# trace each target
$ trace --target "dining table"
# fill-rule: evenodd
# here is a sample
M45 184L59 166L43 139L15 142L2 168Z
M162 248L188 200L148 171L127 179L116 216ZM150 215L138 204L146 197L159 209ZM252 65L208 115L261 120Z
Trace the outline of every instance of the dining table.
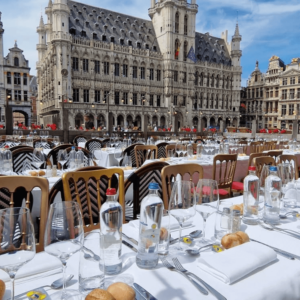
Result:
M278 254L275 261L245 276L231 284L226 283L214 276L199 268L199 259L205 260L220 255L209 248L201 252L200 256L191 256L184 251L172 252L172 248L177 244L170 246L169 256L164 256L170 263L175 256L187 270L194 273L212 287L229 300L300 300L300 260L290 260ZM134 282L139 284L148 291L158 300L180 300L203 299L211 300L216 298L210 293L206 296L202 294L187 280L177 273L169 270L159 261L157 267L151 270L140 269L135 263L136 253L123 244L122 249L122 255L123 269L120 275L130 274ZM16 276L15 294L24 296L16 299L27 299L23 293L47 285L62 277L59 260L45 252L37 253L34 259L21 268ZM241 230L248 234L250 238L300 256L300 240L278 232L268 231L258 225L247 225L242 222ZM67 268L67 274L71 274L75 277L70 281L67 288L72 289L78 289L79 252L68 259ZM191 231L203 229L203 218L197 213L192 219L191 226L183 228L182 235L188 235ZM207 220L206 231L206 238L215 242L214 233L216 214L212 214ZM299 227L299 220L293 217L289 217L281 223L279 227L292 229L300 232ZM10 285L8 277L4 272L0 270L0 278L6 282L6 291L3 299L8 300L10 295ZM238 204L243 203L243 196L226 199L221 203ZM130 235L134 227L129 223L123 225L123 232ZM178 237L178 228L171 232L172 239ZM50 297L55 291L48 287L44 287ZM202 235L194 242L201 243ZM128 243L136 247L128 238ZM231 251L236 248L232 248L224 251ZM248 243L257 243L253 240ZM95 262L96 269L99 263ZM111 276L109 280L115 280Z

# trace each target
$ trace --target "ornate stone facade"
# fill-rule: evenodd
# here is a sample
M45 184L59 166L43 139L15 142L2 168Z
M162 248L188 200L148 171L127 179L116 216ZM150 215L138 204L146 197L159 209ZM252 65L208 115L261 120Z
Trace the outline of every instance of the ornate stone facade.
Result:
M73 1L61 0L49 1L46 11L48 18L47 25L41 20L38 28L39 40L37 47L40 59L37 63L38 79L38 113L41 123L57 123L59 127L63 127L63 109L68 109L68 120L65 120L65 128L83 125L84 116L88 114L96 126L107 125L107 119L110 125L127 127L133 123L144 130L149 125L168 126L172 124L173 128L196 125L199 130L210 125L219 125L221 120L228 124L239 125L240 90L241 84L240 47L241 37L237 26L231 44L227 43L227 32L223 33L221 38L212 37L208 33L202 34L195 31L197 8L196 0L189 4L184 0L151 0L151 7L148 12L151 20L146 20L87 5ZM195 53L196 63L186 56L192 48Z
M292 59L291 63L286 65L284 63L278 56L272 56L269 61L269 66L266 73L262 73L258 67L258 62L247 83L246 100L246 113L247 125L250 125L251 120L255 119L257 114L259 122L258 121L259 128L271 128L292 129L292 124L295 119L299 120L300 106L300 59L296 58Z

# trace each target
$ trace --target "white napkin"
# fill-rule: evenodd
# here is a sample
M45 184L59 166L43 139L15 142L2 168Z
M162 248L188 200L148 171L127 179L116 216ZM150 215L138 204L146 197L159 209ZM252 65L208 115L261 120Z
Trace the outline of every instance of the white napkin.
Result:
M62 272L62 264L59 259L46 253L45 251L40 253L36 254L34 258L29 262L19 269L16 276L16 283L20 283L38 278L50 276ZM9 282L10 279L6 272L0 270L0 278L5 282Z
M244 244L222 252L209 256L205 257L205 259L201 258L199 259L197 264L199 268L205 271L225 283L230 284L242 278L257 269L265 266L277 259L277 255L274 250L266 246L253 242L249 242Z
M173 217L171 215L170 222L170 230L174 230L179 229L179 224L177 220ZM135 228L139 229L139 225L140 221L139 220L129 221L129 225ZM167 227L169 223L169 217L167 216L165 217L163 217L162 220L161 227ZM183 227L187 227L193 224L193 219L190 219L185 222L184 221Z

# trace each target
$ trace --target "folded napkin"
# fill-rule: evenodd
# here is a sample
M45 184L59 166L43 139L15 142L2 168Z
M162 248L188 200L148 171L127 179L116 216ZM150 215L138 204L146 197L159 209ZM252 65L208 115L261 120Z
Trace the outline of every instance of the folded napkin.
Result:
M45 251L40 253L36 254L34 258L29 262L19 269L16 276L16 283L21 283L25 281L30 281L35 279L50 276L62 272L62 264L59 259L46 253ZM0 278L5 282L9 282L10 279L7 273L1 270L0 271Z
M222 252L210 256L206 256L205 259L200 258L197 263L198 267L213 276L227 284L231 284L249 274L257 269L265 266L272 262L276 261L277 256L274 250L266 246L253 242L249 242L244 244Z
M170 222L170 230L174 230L179 229L179 224L177 220L173 217L171 215ZM165 217L163 217L162 220L161 227L167 227L169 223L169 217L167 216ZM140 221L138 220L133 220L135 221L130 221L129 224L131 226L138 229ZM183 227L187 227L193 224L193 219L190 219L185 222L184 221Z

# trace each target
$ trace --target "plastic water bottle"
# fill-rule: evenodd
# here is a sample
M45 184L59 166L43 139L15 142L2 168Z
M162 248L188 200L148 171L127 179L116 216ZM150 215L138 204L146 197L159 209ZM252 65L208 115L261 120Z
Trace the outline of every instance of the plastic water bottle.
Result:
M277 167L275 166L271 166L270 169L270 175L266 178L265 183L265 199L264 214L263 218L265 222L269 223L274 224L278 223L280 219L279 215L280 211L280 202L281 194L282 182L277 173Z
M150 137L148 137L147 141L147 145L151 145Z
M107 199L105 203L101 206L100 215L101 244L100 246L102 250L101 252L102 260L104 262L105 274L112 275L120 273L122 269L122 261L121 257L122 245L122 235L123 213L122 207L117 200L116 189L112 188L108 188L106 193Z
M74 145L71 149L69 156L69 168L70 170L74 170L76 167L76 153Z
M12 172L12 154L10 150L8 145L6 145L5 148L3 155L3 171L4 173L8 173Z
M253 225L257 225L259 222L259 199L260 183L259 179L256 175L256 169L254 166L250 166L248 170L249 170L249 175L244 178L244 188L243 201L244 205L243 216L243 222L246 224Z
M191 140L187 146L187 154L188 158L193 158L193 147L191 142Z
M78 150L76 154L76 167L79 168L83 168L84 166L84 154L82 150L81 151L81 147L78 147Z
M136 263L138 267L145 269L152 269L156 267L158 263L158 249L160 234L161 223L163 212L163 203L162 199L158 196L158 192L159 186L157 183L149 183L149 194L142 200L141 204L140 217L139 234L138 249L138 253L136 257Z

